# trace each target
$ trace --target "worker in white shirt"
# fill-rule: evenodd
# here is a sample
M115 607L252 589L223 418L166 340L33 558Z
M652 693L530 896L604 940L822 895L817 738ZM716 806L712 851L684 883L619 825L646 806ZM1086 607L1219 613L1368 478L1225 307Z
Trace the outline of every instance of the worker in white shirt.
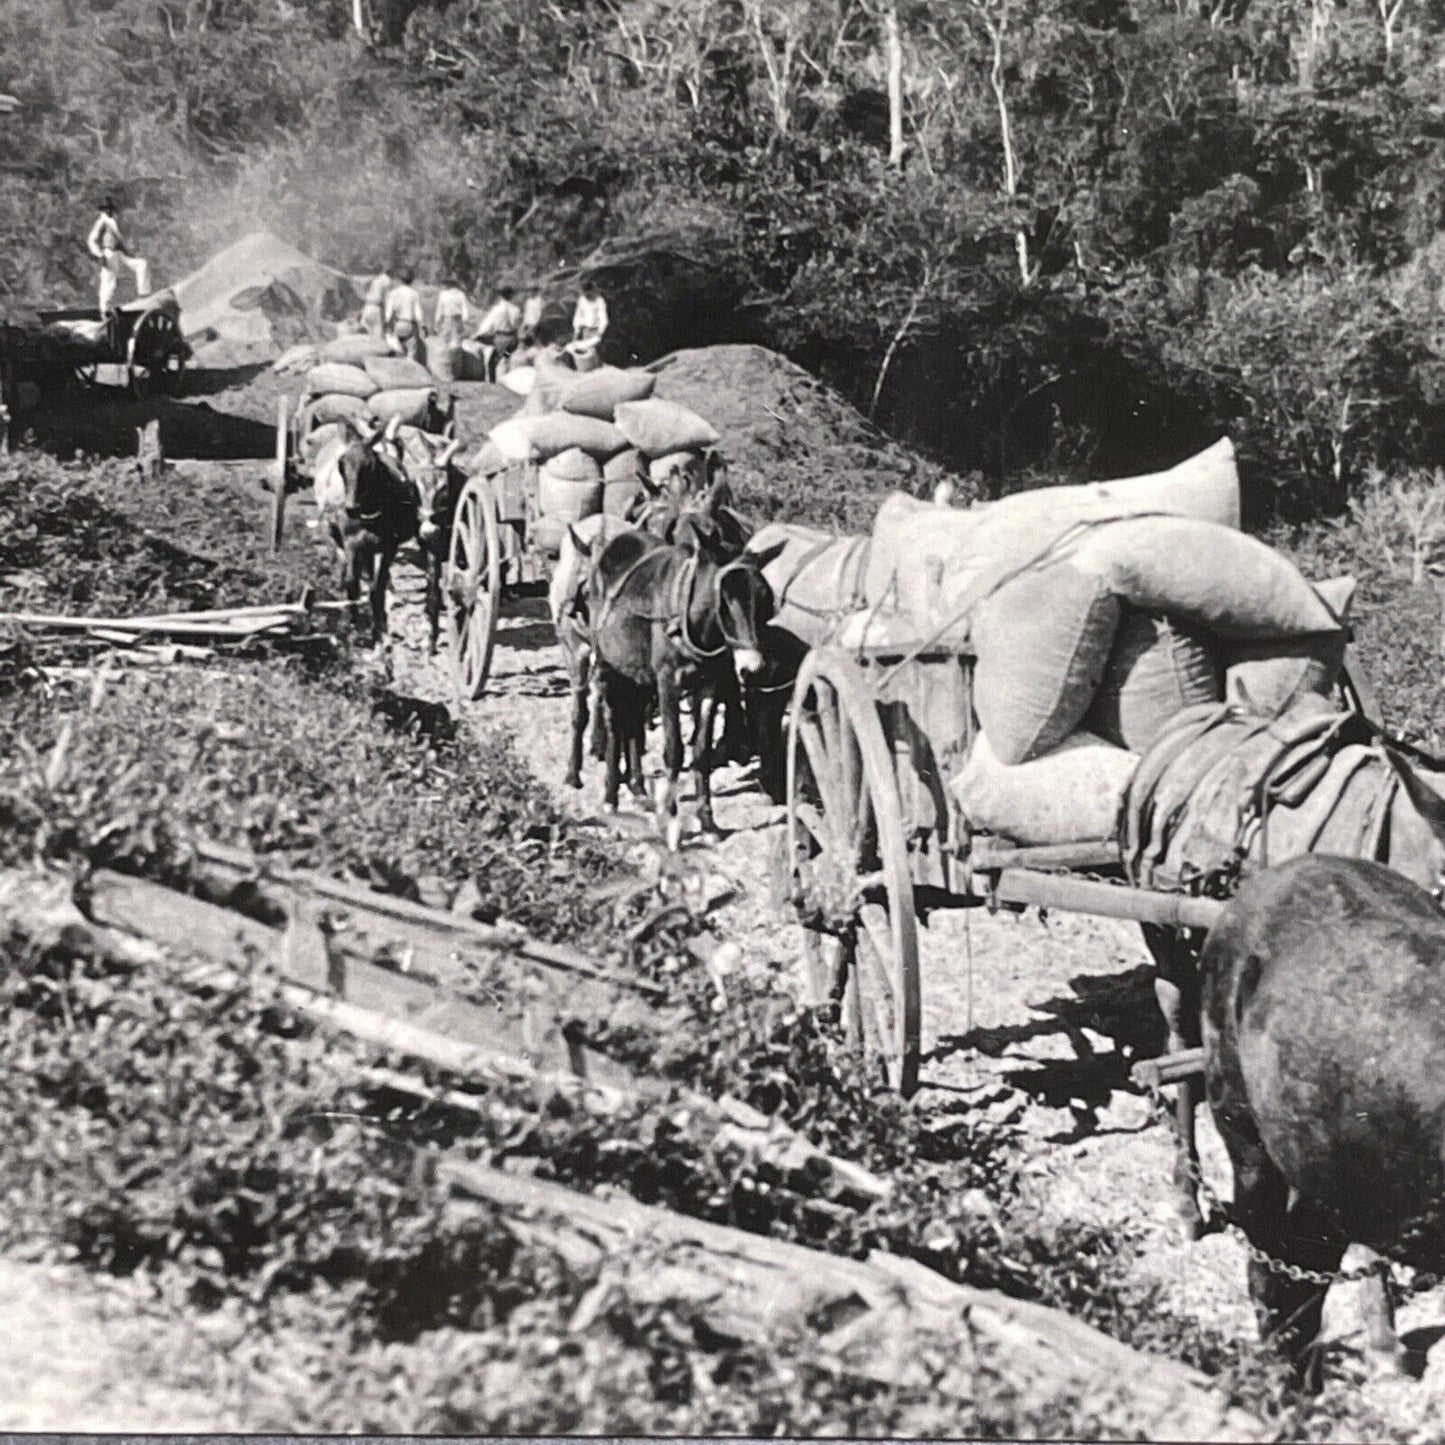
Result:
M494 381L510 356L516 351L523 318L522 313L513 300L513 289L503 284L495 289L493 303L477 327L476 338L488 347L488 380Z
M118 270L120 265L127 267L133 276L138 297L150 294L151 286L148 261L130 254L118 224L118 205L112 197L102 199L98 216L87 238L88 251L100 262L98 295L100 312L105 315L112 307L118 283Z
M471 317L471 308L466 294L452 277L444 281L436 299L433 332L441 344L450 349L459 346L467 336L467 327Z
M388 292L384 305L385 330L399 347L402 354L421 363L424 359L423 325L424 316L421 298L413 286L414 273L410 267L401 267L398 272L397 284Z
M535 345L538 340L538 332L543 319L545 308L545 300L540 290L534 290L527 298L523 306L521 325L521 338L524 345Z
M591 343L586 349L596 350L608 328L609 318L606 304L594 281L584 280L580 286L580 292L573 317L573 332L574 350L584 349L582 344Z
M361 319L365 332L379 340L384 337L386 328L385 313L385 303L390 292L396 284L384 266L369 282L364 295Z

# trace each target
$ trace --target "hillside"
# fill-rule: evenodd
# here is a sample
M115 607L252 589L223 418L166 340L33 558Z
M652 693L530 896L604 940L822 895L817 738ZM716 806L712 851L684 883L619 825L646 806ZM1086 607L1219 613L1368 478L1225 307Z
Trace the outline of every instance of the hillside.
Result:
M452 274L478 292L500 278L568 287L580 268L597 270L614 303L616 359L650 361L682 347L756 341L809 367L890 432L993 485L1076 474L1119 475L1168 463L1225 431L1236 438L1255 515L1337 509L1372 469L1433 465L1440 455L1443 389L1437 309L1442 131L1436 101L1445 16L1427 7L1351 8L1257 0L1211 8L1152 0L616 0L537 7L531 0L371 0L364 40L345 0L200 0L158 9L145 0L10 0L0 15L0 89L20 102L4 120L8 158L0 168L0 309L88 296L93 278L80 246L97 196L114 189L160 281L174 281L258 225L348 276L404 256L430 281Z

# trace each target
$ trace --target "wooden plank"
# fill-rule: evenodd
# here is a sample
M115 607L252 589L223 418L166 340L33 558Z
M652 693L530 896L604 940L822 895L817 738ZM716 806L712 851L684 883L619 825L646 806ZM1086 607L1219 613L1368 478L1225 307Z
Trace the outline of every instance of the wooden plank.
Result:
M1153 1059L1138 1062L1131 1068L1131 1078L1139 1086L1148 1089L1156 1089L1202 1075L1205 1067L1205 1053L1203 1047L1182 1050Z
M1171 927L1210 929L1226 905L1222 901L1154 891L1020 868L1005 868L998 873L995 893L1000 902L1044 907Z
M849 1377L970 1400L978 1390L977 1364L996 1370L1026 1408L1040 1411L1077 1401L1113 1435L1162 1441L1263 1439L1262 1422L1235 1407L1202 1373L1173 1361L1140 1353L1058 1310L948 1280L913 1260L878 1252L860 1261L676 1214L614 1195L603 1198L453 1158L442 1161L438 1173L454 1193L458 1218L471 1217L477 1200L501 1209L520 1238L557 1247L577 1269L600 1279L596 1291L612 1286L655 1303L684 1299L721 1333L766 1348L779 1332L802 1332L815 1340L809 1361ZM578 1309L579 1324L599 1302L589 1294ZM988 1352L981 1363L973 1352L978 1345Z
M90 879L90 914L97 922L144 936L170 949L195 951L242 970L257 962L268 964L302 987L440 1035L466 1046L501 1050L510 1057L529 1057L538 1071L581 1072L602 1082L626 1083L630 1077L603 1054L560 1038L530 1037L523 1009L515 1012L466 1000L429 982L377 965L344 939L327 938L309 920L294 920L285 933L238 913L151 882L101 870ZM311 947L298 946L298 931L310 934Z
M654 999L665 997L665 990L648 981L613 970L575 949L534 939L520 930L494 926L313 872L292 869L280 862L201 838L192 839L193 852L200 861L231 874L236 881L271 881L352 907L367 918L369 926L380 927L382 919L412 925L438 936L469 941L492 953L511 954L565 973L601 982Z
M975 841L965 861L976 871L990 871L1004 867L1022 866L1039 869L1096 868L1120 865L1118 843L1112 840L1088 840L1075 843L1051 845L1033 845L1015 844L1002 839L981 839Z
M533 992L516 1015L469 1001L356 955L303 911L292 915L285 931L154 883L101 870L88 881L88 920L77 914L67 895L50 899L49 915L25 903L35 891L6 887L7 874L0 873L0 917L8 898L21 900L12 912L36 918L73 920L89 930L92 920L110 932L131 934L179 959L202 957L208 961L202 982L239 981L253 976L258 963L270 963L284 976L277 989L289 1007L315 1023L463 1076L533 1082L550 1090L563 1086L581 1105L613 1111L648 1098L673 1099L713 1129L713 1147L728 1146L770 1167L789 1186L803 1180L809 1193L825 1192L866 1205L891 1198L892 1186L855 1163L831 1157L781 1122L727 1096L717 1100L658 1081L642 1079L577 1039L558 1018L551 1000Z

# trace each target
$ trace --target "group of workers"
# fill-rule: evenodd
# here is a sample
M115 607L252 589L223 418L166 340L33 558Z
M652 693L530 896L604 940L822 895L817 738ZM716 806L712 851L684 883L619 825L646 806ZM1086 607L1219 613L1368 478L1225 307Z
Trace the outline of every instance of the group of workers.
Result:
M488 377L493 380L517 349L539 344L546 303L541 290L535 288L519 308L512 287L500 284L495 288L489 308L478 317L464 289L453 278L445 279L435 300L430 333L442 347L458 347L470 342L480 343L488 358ZM425 309L411 267L401 266L394 276L384 269L367 284L361 316L364 329L375 337L393 339L402 353L423 362L428 329ZM113 308L122 267L131 273L138 297L151 293L149 263L131 252L121 231L117 201L105 196L85 244L99 264L99 308L103 315ZM574 309L570 349L577 358L596 353L610 323L606 302L593 280L583 279Z
M415 273L409 266L401 266L394 275L384 269L372 278L366 289L361 317L365 331L379 338L391 338L405 355L423 361L427 334L441 347L454 348L473 341L484 347L488 360L488 379L494 379L517 349L537 345L547 303L540 290L534 290L519 308L513 288L502 283L493 290L490 307L478 315L464 289L452 277L444 280L437 294L429 331L423 301L415 286ZM593 281L582 281L574 311L570 349L577 355L596 351L609 326L607 304Z

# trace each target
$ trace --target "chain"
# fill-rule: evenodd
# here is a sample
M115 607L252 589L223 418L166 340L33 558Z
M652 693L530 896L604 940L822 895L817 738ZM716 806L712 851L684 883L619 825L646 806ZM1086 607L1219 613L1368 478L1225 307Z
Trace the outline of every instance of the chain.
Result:
M1206 1230L1212 1226L1227 1229L1239 1238L1249 1258L1276 1276L1322 1289L1338 1284L1359 1282L1378 1274L1406 1297L1428 1292L1445 1282L1445 1275L1416 1272L1409 1284L1402 1285L1390 1275L1392 1261L1382 1258L1348 1270L1317 1271L1279 1259L1252 1242L1232 1214L1232 1201L1224 1201L1203 1176L1202 1161L1197 1156L1186 1159L1185 1166L1189 1179L1204 1207ZM1156 1114L1172 1125L1173 1113L1158 1087L1150 1085L1145 1088Z

